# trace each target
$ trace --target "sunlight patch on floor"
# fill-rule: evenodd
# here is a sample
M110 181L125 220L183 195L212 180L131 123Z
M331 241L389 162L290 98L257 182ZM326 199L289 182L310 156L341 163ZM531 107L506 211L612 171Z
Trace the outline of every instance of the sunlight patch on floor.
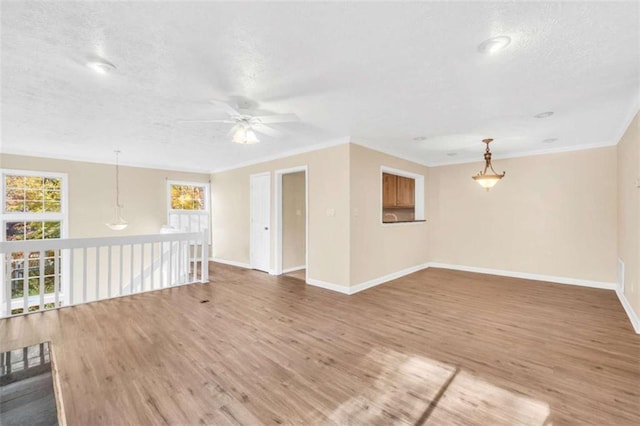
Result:
M550 408L547 403L504 389L473 376L462 370L449 385L425 424L430 425L455 424L466 425L527 425L536 426L545 425L550 413Z
M456 425L530 425L540 426L545 425L550 413L549 404L510 391L491 384L453 366L421 356L412 356L389 350L373 350L355 368L378 372L377 376L373 377L372 384L342 404L331 414L330 419L338 424L350 425L407 422L411 424Z

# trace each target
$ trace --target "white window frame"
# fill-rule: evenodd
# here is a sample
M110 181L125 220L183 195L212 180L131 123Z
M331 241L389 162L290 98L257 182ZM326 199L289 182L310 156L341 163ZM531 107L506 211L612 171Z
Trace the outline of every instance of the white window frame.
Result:
M206 222L208 226L209 243L211 243L211 213L210 198L211 194L209 182L184 181L178 180L171 180L167 179L166 193L167 217L167 225L171 225L171 215L202 215L206 214L207 218ZM191 210L171 209L171 185L184 185L205 187L204 210ZM199 232L196 230L189 230L189 232Z
M171 213L195 213L200 214L205 212L210 213L210 184L206 182L180 181L178 180L167 180L167 184L166 191L167 195L166 199L168 216ZM205 197L204 202L205 210L193 210L171 209L171 186L173 185L198 186L205 187Z
M398 226L425 223L425 205L424 192L425 184L423 175L407 171L386 166L381 166L379 178L379 200L380 222L382 226ZM414 221L397 223L389 222L385 223L383 215L384 206L383 201L383 174L386 173L409 178L414 179L415 183L414 190Z
M0 199L2 206L0 207L1 215L0 223L2 227L0 234L0 241L5 241L6 223L11 222L46 221L61 221L60 234L60 239L68 238L68 230L69 226L68 221L68 173L27 170L7 169L0 169L0 188L1 192ZM38 213L20 212L6 212L6 199L5 176L14 176L47 177L56 178L61 180L61 212L42 212ZM64 250L61 254L62 260L60 299L65 306L69 303L67 299L69 282L70 268L68 257ZM6 275L4 258L0 263L0 280L3 288ZM37 300L39 301L39 296L33 296L29 297L29 307ZM0 300L1 306L5 306L4 291L0 291ZM53 296L45 296L45 303L49 303L53 300Z

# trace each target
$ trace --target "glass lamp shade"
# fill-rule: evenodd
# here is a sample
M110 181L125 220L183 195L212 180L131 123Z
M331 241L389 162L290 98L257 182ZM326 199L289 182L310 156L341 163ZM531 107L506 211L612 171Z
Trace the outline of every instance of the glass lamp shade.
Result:
M480 174L472 177L476 182L488 191L504 176L495 174L491 175L484 174Z
M115 212L115 216L116 220L113 222L107 223L106 226L115 231L119 231L124 229L128 227L128 222L125 221L120 214L120 206L116 206Z
M255 144L259 142L259 140L254 132L250 128L240 127L234 134L232 138L233 142L241 144Z

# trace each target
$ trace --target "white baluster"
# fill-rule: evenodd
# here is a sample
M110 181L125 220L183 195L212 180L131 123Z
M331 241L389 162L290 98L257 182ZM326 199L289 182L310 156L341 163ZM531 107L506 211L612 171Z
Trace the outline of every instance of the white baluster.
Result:
M45 259L45 252L42 250L40 250L39 255L39 310L44 310L44 299L45 287L44 283Z

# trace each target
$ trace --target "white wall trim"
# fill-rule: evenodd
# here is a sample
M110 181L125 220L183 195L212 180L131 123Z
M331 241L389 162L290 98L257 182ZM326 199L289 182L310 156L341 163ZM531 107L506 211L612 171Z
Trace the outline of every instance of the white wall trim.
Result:
M247 269L251 269L251 265L248 263L241 262L229 260L224 259L216 257L213 257L209 259L210 261L238 267Z
M323 281L307 277L306 282L309 286L310 285L321 288L338 292L347 295L351 294L350 291L350 287L336 284Z
M616 289L616 293L634 329L637 334L640 334L640 319L631 306L624 293L620 289Z
M430 267L447 269L486 274L533 280L572 285L611 290L615 290L617 286L614 282L604 282L562 277L522 272L511 271L494 269L477 267L430 262L429 265Z
M350 293L348 294L354 294L358 292L363 291L370 288L399 278L427 268L430 266L429 263L424 263L410 267L376 278L358 284L353 286L349 287Z
M287 151L279 154L263 157L257 159L244 162L228 167L216 169L209 173L213 174L230 171L250 166L275 160L290 157L301 154L320 150L350 143L350 138L346 136L327 141L322 143L316 144L301 148Z
M301 265L299 266L293 267L282 270L282 274L286 274L292 272L298 271L301 270L306 269L306 267L305 265Z

